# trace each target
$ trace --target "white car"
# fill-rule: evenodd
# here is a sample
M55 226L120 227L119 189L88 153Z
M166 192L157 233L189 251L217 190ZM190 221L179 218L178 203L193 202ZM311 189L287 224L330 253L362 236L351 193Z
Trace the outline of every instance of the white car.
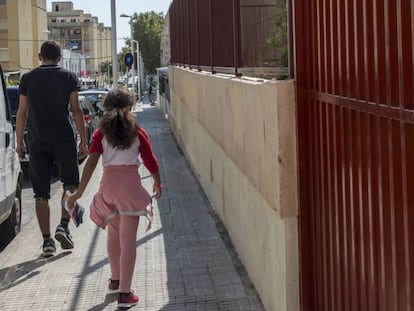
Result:
M101 114L99 112L87 97L83 95L78 96L80 106L83 110L84 116L84 121L87 141L90 142L93 133L99 126L99 119ZM69 121L72 127L73 132L75 136L75 140L79 139L78 138L78 134L76 126L71 110L70 105L68 105L69 113Z
M88 90L84 91L80 91L79 94L81 96L85 96L92 104L98 112L98 113L101 117L104 112L103 102L105 98L109 91L105 90Z
M21 184L23 176L18 156L16 152L16 143L14 127L13 126L10 106L7 99L5 82L1 65L0 68L0 74L1 78L0 89L0 244L7 244L20 231L21 225Z

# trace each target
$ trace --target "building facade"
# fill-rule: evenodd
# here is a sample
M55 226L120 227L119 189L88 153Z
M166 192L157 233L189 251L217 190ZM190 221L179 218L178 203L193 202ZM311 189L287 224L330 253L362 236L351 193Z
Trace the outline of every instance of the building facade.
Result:
M82 10L75 10L72 2L69 1L65 2L52 2L52 11L47 13L48 38L59 42L63 49L67 49L71 52L80 54L84 60L85 64L82 70L82 76L92 76L98 79L101 75L100 65L103 63L111 61L111 28L103 26L103 23L99 23L98 18L86 13ZM65 62L64 58L62 61Z
M41 42L47 39L47 19L46 0L0 0L0 62L6 74L15 73L23 73L39 65L38 53Z
M58 41L62 48L62 58L61 65L66 68L65 64L70 64L67 69L75 70L78 76L90 76L99 79L101 75L100 65L105 62L111 62L111 29L98 22L98 18L79 10L74 10L73 2L52 2L52 12L47 12L46 0L0 0L0 61L6 76L15 74L17 79L22 74L38 66L39 62L38 54L42 42L48 39Z

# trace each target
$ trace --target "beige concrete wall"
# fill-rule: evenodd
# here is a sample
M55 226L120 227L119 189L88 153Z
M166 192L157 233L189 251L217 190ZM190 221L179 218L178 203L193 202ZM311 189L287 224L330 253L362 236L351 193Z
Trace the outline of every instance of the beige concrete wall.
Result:
M214 75L170 67L169 74L171 103L170 107L169 118L173 132L190 163L204 190L224 223L241 258L267 310L299 310L298 249L296 135L294 87L293 81L269 81L240 79L222 75Z

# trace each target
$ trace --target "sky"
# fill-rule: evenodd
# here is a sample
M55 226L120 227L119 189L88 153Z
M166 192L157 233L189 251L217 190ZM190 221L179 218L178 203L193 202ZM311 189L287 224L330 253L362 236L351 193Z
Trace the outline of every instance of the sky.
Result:
M138 13L151 11L167 13L171 0L115 0L116 6L116 15L117 45L118 53L124 45L125 47L125 42L122 38L130 37L130 28L129 19L118 17L122 14L131 15ZM74 3L74 10L82 10L86 13L90 13L94 16L98 17L98 21L102 23L106 26L111 27L111 0L67 0ZM58 1L47 0L47 10L48 12L52 10L52 2L60 2Z

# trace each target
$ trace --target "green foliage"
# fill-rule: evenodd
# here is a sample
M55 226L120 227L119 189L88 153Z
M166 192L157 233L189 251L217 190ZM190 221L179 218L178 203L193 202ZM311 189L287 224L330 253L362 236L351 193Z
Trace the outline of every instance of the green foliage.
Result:
M104 73L108 73L108 69L110 73L111 71L112 73L112 68L111 63L110 61L105 61L100 63L100 72L104 74Z
M288 66L288 41L287 30L288 32L287 25L288 21L287 20L287 9L286 0L275 0L276 14L273 25L273 36L267 39L267 45L272 48L276 48L280 56L281 66Z
M132 19L133 23L133 31L134 37L133 39L138 41L145 68L148 73L156 73L156 68L160 67L160 49L161 35L164 25L164 14L152 12L140 13L138 16L135 12ZM130 46L130 42L126 43Z

